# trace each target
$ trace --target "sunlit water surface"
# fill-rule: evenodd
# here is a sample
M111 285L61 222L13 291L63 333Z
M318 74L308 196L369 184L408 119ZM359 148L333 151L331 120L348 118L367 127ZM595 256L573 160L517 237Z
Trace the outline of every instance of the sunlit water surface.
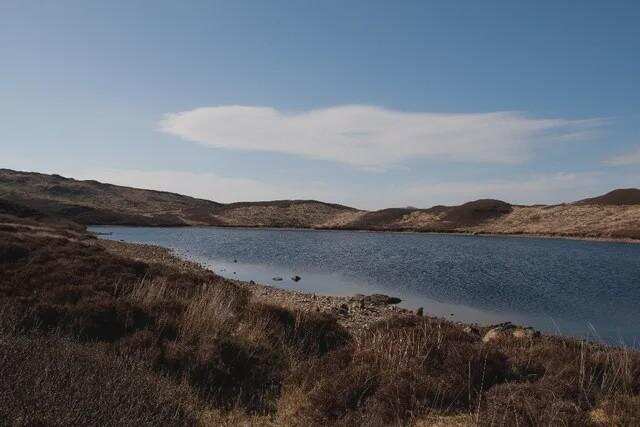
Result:
M295 230L275 229L187 228L91 227L92 231L103 233L102 238L159 245L172 249L177 255L203 264L225 277L322 294L386 293L402 298L404 308L424 307L426 313L458 321L486 324L508 321L529 325L539 330L637 347L640 342L640 245L636 244L511 237L488 237L438 234ZM297 284L290 279L294 274L303 277ZM273 277L283 277L283 282L274 281Z

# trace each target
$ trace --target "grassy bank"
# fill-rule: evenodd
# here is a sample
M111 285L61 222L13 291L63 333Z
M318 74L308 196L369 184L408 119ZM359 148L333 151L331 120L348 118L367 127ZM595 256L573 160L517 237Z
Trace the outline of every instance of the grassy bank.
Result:
M228 281L192 264L180 261L161 251L150 256L149 248L100 242L80 230L64 224L5 215L0 218L0 384L0 419L11 425L125 424L208 425L509 425L632 425L640 422L640 353L561 338L527 333L518 328L499 331L486 340L488 330L390 309L372 307L350 308L343 299L334 303L348 313L334 313L332 304L307 296L287 297L263 287ZM348 320L357 315L358 323Z

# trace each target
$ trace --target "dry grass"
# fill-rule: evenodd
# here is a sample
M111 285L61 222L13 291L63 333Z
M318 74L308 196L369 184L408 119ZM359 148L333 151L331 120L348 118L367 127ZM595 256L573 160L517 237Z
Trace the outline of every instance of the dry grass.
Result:
M249 227L280 227L311 228L316 227L344 214L350 215L358 211L343 206L311 201L275 201L262 203L240 203L228 205L216 211L216 217L226 225Z
M640 354L635 351L597 346L576 341L544 336L531 341L524 341L513 338L503 338L496 343L497 348L508 356L514 372L522 381L501 385L489 391L483 402L482 423L494 425L583 425L588 422L596 422L592 413L603 415L608 420L604 425L612 425L610 417L620 406L613 409L608 402L631 402L640 392ZM637 413L625 410L626 414L638 423ZM606 406L608 410L600 409Z
M43 336L13 331L5 329L0 332L0 371L2 375L0 382L0 419L12 425L193 425L197 419L199 402L187 384L171 381L151 372L138 362L129 358L115 357L102 346L82 344L72 339L53 335Z
M180 337L185 340L196 337L209 337L214 338L222 333L228 332L240 318L243 308L248 304L249 296L247 292L241 289L217 285L219 286L203 286L190 300L182 316L180 324Z
M285 423L299 425L380 425L403 424L420 417L470 411L478 396L495 384L506 380L509 376L507 358L496 350L484 347L481 342L450 323L434 319L393 319L374 325L350 346L332 353L326 357L309 361L298 366L287 380L279 405L279 409Z
M596 205L558 205L560 206L522 207L515 207L511 213L472 229L471 231L491 233L558 235L578 237L640 238L640 205L618 206Z

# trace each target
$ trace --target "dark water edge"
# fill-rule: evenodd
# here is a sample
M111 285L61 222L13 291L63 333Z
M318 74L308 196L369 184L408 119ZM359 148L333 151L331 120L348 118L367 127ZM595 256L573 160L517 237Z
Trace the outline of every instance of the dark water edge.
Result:
M426 313L456 321L486 324L508 321L528 325L546 332L573 336L615 345L640 347L640 245L612 242L526 237L407 233L197 227L179 228L112 227L90 227L93 232L110 233L99 237L138 243L156 244L171 249L179 256L205 265L224 277L247 281L251 280L279 287L323 294L343 295L380 292L399 296L407 308L424 307ZM295 274L303 279L297 283L289 279ZM283 277L283 282L272 281L273 277Z

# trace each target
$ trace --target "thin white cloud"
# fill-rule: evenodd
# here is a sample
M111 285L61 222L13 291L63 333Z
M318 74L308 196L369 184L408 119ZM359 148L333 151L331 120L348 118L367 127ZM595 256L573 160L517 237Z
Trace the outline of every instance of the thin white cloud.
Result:
M320 109L299 113L284 113L273 108L244 106L220 106L199 108L189 111L167 114L158 127L163 132L210 146L235 150L276 152L297 155L309 158L329 160L367 168L379 168L397 164L408 159L424 158L464 162L515 164L528 160L532 154L532 145L537 143L588 138L604 123L599 119L573 120L558 118L549 119L533 118L517 112L504 112L457 114L415 113L393 111L372 106L352 105Z
M605 160L604 163L610 166L619 166L640 165L640 146L627 153L620 155L614 156L610 158Z

